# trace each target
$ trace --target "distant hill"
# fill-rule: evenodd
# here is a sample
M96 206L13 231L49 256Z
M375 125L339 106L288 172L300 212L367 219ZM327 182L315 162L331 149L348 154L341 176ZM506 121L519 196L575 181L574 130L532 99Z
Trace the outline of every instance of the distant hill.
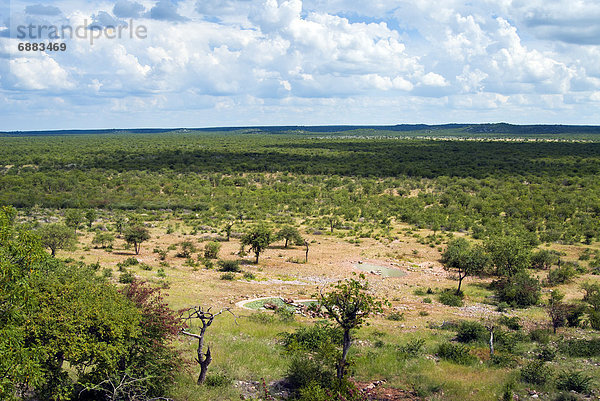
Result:
M105 129L82 130L15 131L0 132L0 136L48 136L69 135L128 134L188 133L195 132L218 133L261 134L320 134L331 135L335 134L358 135L389 135L395 133L407 133L440 136L448 135L453 136L492 136L496 135L505 136L512 136L563 135L600 135L600 126L558 125L515 125L504 123L491 123L489 124L451 124L435 125L417 124L381 125L342 125L320 126L259 126L235 127L183 128Z

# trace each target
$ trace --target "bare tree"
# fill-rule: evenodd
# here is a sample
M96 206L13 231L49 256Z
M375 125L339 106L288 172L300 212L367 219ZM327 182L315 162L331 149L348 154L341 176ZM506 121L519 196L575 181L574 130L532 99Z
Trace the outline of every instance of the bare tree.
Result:
M195 306L184 311L182 317L183 322L187 322L193 319L197 319L201 322L200 333L198 334L189 332L184 329L180 330L182 334L198 339L198 344L196 361L200 366L201 370L196 384L200 385L203 384L206 378L208 367L212 361L212 356L209 345L205 353L203 352L204 346L204 339L206 331L211 325L214 319L215 318L225 312L229 312L237 319L236 315L228 308L225 308L216 313L211 312L211 307L205 309L201 306Z

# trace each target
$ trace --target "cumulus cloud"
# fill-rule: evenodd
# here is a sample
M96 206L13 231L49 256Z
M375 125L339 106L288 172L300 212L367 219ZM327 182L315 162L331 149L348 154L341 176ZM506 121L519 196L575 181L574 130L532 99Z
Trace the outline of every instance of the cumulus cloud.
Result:
M395 118L407 118L411 121L442 122L446 119L454 120L458 110L468 119L493 118L517 122L560 110L555 116L582 116L587 123L598 116L597 108L600 85L600 47L595 20L600 16L600 6L591 0L545 2L537 0L527 2L487 0L467 3L456 0L439 1L375 0L368 4L347 0L163 0L155 1L118 0L113 4L83 2L79 7L61 2L60 22L76 25L87 19L100 27L124 24L124 19L134 18L148 29L148 39L98 40L92 47L84 40L69 41L67 53L17 57L8 50L1 57L12 57L12 71L0 70L0 84L14 108L27 90L53 97L59 93L65 102L78 103L78 113L86 115L83 93L91 104L101 100L111 112L130 115L137 110L179 110L183 119L187 110L203 110L215 121L248 124L252 121L278 123L272 113L289 118L281 123L307 123L309 118L325 120L341 113L340 122L355 117L355 123L396 123ZM43 14L39 10L11 16L20 24L42 24L58 15ZM13 49L15 43L0 37L0 48ZM12 0L26 10L25 0ZM47 71L48 80L40 78L40 71ZM55 7L55 2L41 7Z
M74 84L71 80L68 73L53 59L46 55L38 57L21 57L10 60L10 69L16 80L15 85L15 89L32 90L66 90L74 88Z
M149 15L151 19L176 22L188 21L188 18L178 14L177 3L175 3L170 0L159 0L154 7L150 8Z
M141 4L134 1L123 0L119 0L113 7L113 13L116 17L121 18L137 18L141 16L145 10L145 7Z

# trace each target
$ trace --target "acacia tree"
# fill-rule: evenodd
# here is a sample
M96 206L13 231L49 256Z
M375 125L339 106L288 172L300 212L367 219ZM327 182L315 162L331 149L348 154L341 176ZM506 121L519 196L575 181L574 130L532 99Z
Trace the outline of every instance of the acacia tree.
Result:
M85 218L87 221L88 227L91 228L93 224L97 217L97 213L95 210L91 209L90 209L85 212Z
M70 209L65 212L64 218L65 216L65 225L72 228L76 231L79 226L82 222L84 218L84 217L81 211L77 209Z
M292 226L285 226L277 233L276 238L279 239L283 239L285 242L284 247L288 249L288 245L290 242L298 245L303 244L303 239L298 229Z
M73 247L76 243L76 237L74 232L68 227L64 225L56 223L42 225L37 231L40 236L41 242L43 245L51 250L51 255L55 256L57 249L67 249Z
M344 376L346 372L347 360L347 355L352 342L350 331L357 328L361 327L369 316L374 313L381 313L383 310L383 305L389 302L376 300L374 296L369 293L369 285L365 278L364 274L360 274L359 280L352 278L341 281L332 286L332 291L325 294L321 294L317 295L320 306L326 309L329 318L336 321L343 331L343 339L342 354L337 364L337 378L341 380Z
M264 226L256 226L249 232L244 235L241 242L243 246L250 246L251 250L255 253L256 261L255 259L257 265L259 262L259 256L262 251L267 248L272 241L272 234L271 230Z
M200 385L204 383L208 369L208 367L212 361L212 355L209 345L205 353L203 351L206 331L212 324L215 318L225 312L229 312L235 317L228 307L216 313L211 313L211 308L205 309L201 306L197 306L188 309L183 312L182 321L186 323L194 319L199 320L201 325L199 334L193 333L184 329L181 329L181 333L194 338L198 340L197 356L195 360L200 366L201 371L197 380L197 384Z
M456 294L459 295L461 290L461 286L463 279L469 276L477 275L483 273L489 262L489 259L482 247L478 246L472 246L469 241L463 238L458 238L449 242L447 248L442 255L442 262L446 270L454 271L457 273L458 283Z
M115 238L113 234L108 232L97 232L95 236L92 241L92 244L95 244L96 246L100 245L102 248L111 247L114 242Z
M136 255L139 254L140 250L141 243L150 239L150 236L147 229L143 226L139 225L135 225L127 228L124 233L124 236L127 243L134 245L134 248Z
M506 276L511 277L529 267L530 267L531 252L531 248L524 239L514 236L501 236L499 237L491 238L487 241L486 246L491 258L493 264L496 268L496 274L500 276Z

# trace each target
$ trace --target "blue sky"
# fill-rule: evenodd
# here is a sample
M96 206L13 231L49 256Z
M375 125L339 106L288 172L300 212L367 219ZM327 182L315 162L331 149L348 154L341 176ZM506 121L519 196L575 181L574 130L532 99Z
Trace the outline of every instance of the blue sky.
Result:
M0 7L0 130L95 128L242 126L257 125L376 124L478 122L600 124L600 3L596 0L482 0L468 2L430 0L361 2L345 0L159 0L65 1L5 0ZM64 38L66 52L18 52L18 44L34 40L18 37L24 26L86 26L146 29L144 37L99 38L91 45L89 38Z

